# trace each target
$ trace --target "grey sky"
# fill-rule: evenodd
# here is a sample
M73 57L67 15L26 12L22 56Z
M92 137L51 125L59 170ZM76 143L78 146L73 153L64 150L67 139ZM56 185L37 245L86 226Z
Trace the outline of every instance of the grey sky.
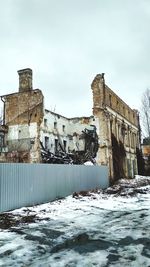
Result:
M105 72L106 84L112 89L125 101L133 108L139 108L142 93L148 87L150 87L150 58L148 50L150 46L150 0L0 0L0 95L14 92L18 90L18 77L17 70L28 67L33 68L33 80L34 88L38 88L42 89L45 99L46 108L54 110L63 115L70 117L75 116L92 115L92 93L90 87L92 81L96 74Z

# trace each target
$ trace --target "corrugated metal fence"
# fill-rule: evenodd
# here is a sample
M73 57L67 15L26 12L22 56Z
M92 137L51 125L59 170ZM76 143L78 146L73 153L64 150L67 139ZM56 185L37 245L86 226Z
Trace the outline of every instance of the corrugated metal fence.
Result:
M86 190L98 188L104 188L108 187L109 183L108 174L108 170L107 166L95 166L73 165L63 165L55 164L57 165L45 164L34 164L12 163L0 163L0 212L6 211L25 206L30 206L35 204L42 203L54 200L57 198L64 197L71 194L76 191Z

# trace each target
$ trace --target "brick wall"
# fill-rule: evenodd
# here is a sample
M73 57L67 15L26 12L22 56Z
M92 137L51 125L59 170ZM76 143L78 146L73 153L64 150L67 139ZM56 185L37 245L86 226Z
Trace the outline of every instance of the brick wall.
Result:
M120 166L120 175L128 177L133 177L137 172L137 167L136 148L140 146L139 129L139 122L138 111L132 109L118 96L105 84L104 74L98 74L94 79L91 85L92 90L93 94L93 113L96 119L96 125L98 130L99 140L99 149L97 159L98 165L104 165L104 164L109 166L109 172L110 178L115 178L114 169ZM119 149L121 154L121 149L125 151L125 156L122 156L123 158L118 154L118 159L116 150ZM113 136L113 142L111 141ZM124 154L122 150L122 155ZM113 146L116 144L116 147ZM116 167L113 166L116 165Z

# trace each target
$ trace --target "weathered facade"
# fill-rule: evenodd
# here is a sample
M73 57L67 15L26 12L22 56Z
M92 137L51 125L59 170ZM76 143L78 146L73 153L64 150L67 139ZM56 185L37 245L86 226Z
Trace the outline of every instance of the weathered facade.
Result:
M0 158L1 162L29 162L31 163L42 162L41 145L47 152L55 155L58 151L60 146L63 152L70 153L77 151L86 152L86 146L84 130L91 132L96 129L98 137L98 150L96 158L97 165L109 165L109 176L112 178L129 177L133 177L137 172L137 166L136 149L139 148L139 125L138 112L133 110L116 95L105 83L104 74L100 74L96 76L91 85L93 93L93 115L89 117L71 118L70 119L45 109L43 99L43 95L41 90L32 88L32 69L19 70L19 92L12 94L1 96L1 99L4 103L4 113L3 124L0 129L0 133L1 153ZM92 151L94 145L91 140L90 148L87 154Z
M86 129L91 130L93 129L92 123L94 119L93 116L89 117L74 118L70 119L48 110L44 109L43 95L41 90L32 88L32 69L24 69L19 71L18 70L19 78L19 92L7 95L1 96L1 99L4 103L4 107L3 124L0 129L1 145L1 149L0 162L27 162L33 163L42 162L41 144L49 153L58 154L61 147L62 152L70 153L73 151L84 151L85 147L85 140L82 131Z
M53 154L58 148L58 144L60 141L62 146L66 152L70 152L74 150L76 151L80 150L84 150L84 146L85 146L84 140L82 137L82 131L86 128L91 129L92 131L92 126L94 118L93 116L89 117L84 117L70 118L70 119L53 112L46 109L44 111L44 118L40 128L40 139L46 149L50 150Z
M39 140L40 136L40 126L43 120L44 112L43 99L43 95L40 89L32 90L32 69L26 69L18 72L19 76L19 92L12 94L6 95L1 97L4 103L4 112L3 119L5 127L8 129L5 135L4 146L6 149L7 153L5 153L7 163L8 162L30 162L32 163L40 161L40 144Z
M133 110L112 91L105 83L104 74L98 74L93 81L91 86L93 94L93 115L94 115L99 138L99 148L98 152L97 159L98 164L103 165L108 165L109 167L110 177L120 178L121 177L134 177L135 174L137 174L137 164L136 149L140 147L139 128L139 116L137 110Z
M82 164L89 159L95 157L93 149L93 144L95 148L95 145L91 142L94 142L93 137L90 141L90 145L87 144L86 135L85 131L93 134L95 131L95 127L92 123L94 119L94 116L88 117L84 117L70 118L70 119L45 109L44 114L44 119L41 125L40 138L41 143L44 148L44 153L42 157L43 162L54 163L67 163Z

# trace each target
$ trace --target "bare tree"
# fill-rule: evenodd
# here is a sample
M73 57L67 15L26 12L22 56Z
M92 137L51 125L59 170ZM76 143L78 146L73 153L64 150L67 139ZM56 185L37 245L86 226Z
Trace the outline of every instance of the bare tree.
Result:
M150 139L150 89L146 89L144 93L143 92L142 101L142 110L141 115L142 123L144 131L145 134L144 134L146 138Z

